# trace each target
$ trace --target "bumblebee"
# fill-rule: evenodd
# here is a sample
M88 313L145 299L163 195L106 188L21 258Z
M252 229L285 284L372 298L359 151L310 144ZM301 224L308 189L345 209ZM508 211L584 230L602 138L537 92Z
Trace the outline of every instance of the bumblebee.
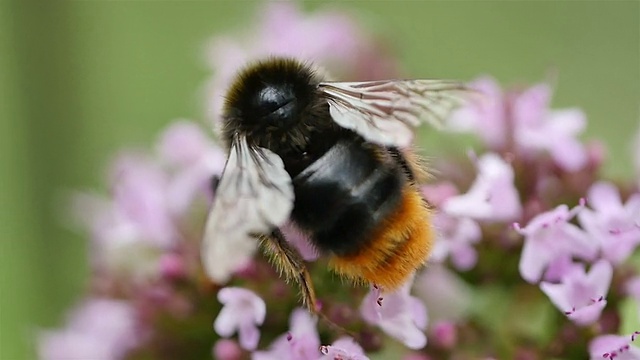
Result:
M238 266L237 257L250 257L261 242L282 273L300 286L303 302L311 312L317 313L315 293L302 257L286 240L280 228L287 222L293 223L319 251L329 256L329 266L337 273L355 282L375 284L387 292L399 288L428 258L434 239L430 210L418 187L427 173L410 148L414 128L424 123L439 125L451 109L460 103L466 90L461 82L442 80L397 80L358 82L326 82L312 66L290 58L271 58L247 67L240 72L228 91L222 119L221 135L229 154L206 225L202 251L203 266L212 280L223 283Z

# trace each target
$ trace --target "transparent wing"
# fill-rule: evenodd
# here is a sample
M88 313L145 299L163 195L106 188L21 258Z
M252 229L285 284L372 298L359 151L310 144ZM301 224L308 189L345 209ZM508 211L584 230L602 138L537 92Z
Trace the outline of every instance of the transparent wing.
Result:
M249 146L245 137L234 139L223 174L217 189L215 199L206 224L202 248L202 259L205 270L211 279L221 283L226 281L234 271L245 265L254 253L259 243L258 236L269 233L287 221L292 210L294 195L290 177L286 171L283 163L279 156L267 149Z
M463 103L470 90L462 82L445 80L386 80L382 81L358 82L326 82L319 84L319 88L327 97L333 120L341 126L355 131L369 141L378 143L383 145L405 147L410 146L413 136L413 129L421 124L428 123L438 128L442 127L443 122L452 110Z

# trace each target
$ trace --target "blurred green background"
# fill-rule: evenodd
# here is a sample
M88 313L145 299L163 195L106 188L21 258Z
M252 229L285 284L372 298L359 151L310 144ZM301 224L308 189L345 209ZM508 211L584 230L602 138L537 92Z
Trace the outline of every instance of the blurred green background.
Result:
M69 189L105 188L104 169L109 159L121 146L149 146L160 130L173 119L184 117L203 121L202 88L210 73L203 58L204 42L215 34L237 30L251 24L258 3L245 1L76 1L36 2L2 0L0 4L0 177L1 181L0 360L29 358L35 330L60 323L63 312L77 300L87 283L86 240L64 226L62 200ZM608 145L610 161L605 171L612 177L632 176L630 142L638 126L640 99L640 3L636 1L561 1L476 1L363 1L303 3L305 10L328 7L342 7L356 16L366 27L389 41L408 76L471 79L480 74L491 74L506 84L523 84L544 80L552 71L558 73L554 107L581 106L590 120L585 139L601 139Z

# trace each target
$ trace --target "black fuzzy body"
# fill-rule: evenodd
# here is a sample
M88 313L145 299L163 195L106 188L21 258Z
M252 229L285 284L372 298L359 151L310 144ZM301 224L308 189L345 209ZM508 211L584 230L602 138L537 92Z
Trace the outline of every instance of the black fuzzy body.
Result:
M272 59L247 68L241 73L229 92L224 111L223 136L228 145L237 134L245 135L250 145L266 148L280 156L293 181L295 200L291 218L300 229L307 233L316 247L340 256L355 255L372 240L371 235L399 205L404 187L411 177L407 167L397 158L402 156L397 149L385 147L367 142L356 133L338 126L331 118L327 101L317 89L320 80L309 67L295 60L283 59Z

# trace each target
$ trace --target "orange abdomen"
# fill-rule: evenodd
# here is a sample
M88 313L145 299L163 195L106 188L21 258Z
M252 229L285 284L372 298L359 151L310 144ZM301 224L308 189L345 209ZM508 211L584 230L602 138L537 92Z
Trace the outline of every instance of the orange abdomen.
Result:
M333 255L330 260L330 266L338 273L357 282L368 282L381 287L386 291L391 291L401 286L420 267L425 263L431 251L434 239L434 231L432 227L430 210L417 189L411 185L406 185L402 191L402 198L395 211L393 212L373 230L369 244L355 254L343 256Z

